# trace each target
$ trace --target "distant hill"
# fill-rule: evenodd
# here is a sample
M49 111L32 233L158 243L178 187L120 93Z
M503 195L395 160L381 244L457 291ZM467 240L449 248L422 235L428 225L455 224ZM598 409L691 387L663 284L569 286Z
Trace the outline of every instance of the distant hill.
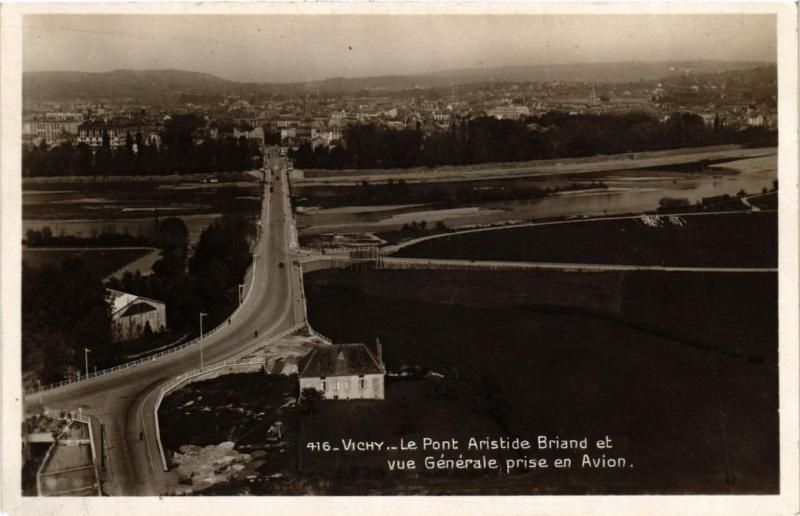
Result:
M222 79L210 74L177 70L115 70L109 72L99 73L62 71L44 72L31 72L23 74L23 98L28 99L58 100L78 97L89 98L123 99L128 97L140 99L153 99L173 97L181 93L204 94L216 94L239 90L242 84Z
M659 79L666 86L673 85L679 86L707 82L718 82L722 81L729 85L747 87L752 87L756 85L773 88L777 91L777 65L770 65L750 68L746 69L728 70L717 72L709 72L696 74L675 76Z
M177 70L117 70L101 73L59 71L47 72L30 72L23 74L23 95L26 100L61 100L75 98L135 99L144 101L173 99L183 95L219 95L228 93L287 94L312 91L327 93L367 90L396 90L453 86L474 83L499 82L537 82L564 81L610 83L626 83L692 75L727 72L774 65L770 63L753 62L694 61L650 63L637 62L542 65L452 70L424 74L351 78L334 78L304 83L244 83L223 79L210 74Z
M770 65L770 63L755 62L695 61L693 62L671 62L649 63L640 62L594 63L518 66L513 66L482 69L461 69L405 76L388 76L346 79L336 78L308 83L307 87L325 90L392 89L401 89L419 87L440 87L472 83L499 82L549 82L553 81L615 83L628 83L643 80L647 81L673 77L751 69Z

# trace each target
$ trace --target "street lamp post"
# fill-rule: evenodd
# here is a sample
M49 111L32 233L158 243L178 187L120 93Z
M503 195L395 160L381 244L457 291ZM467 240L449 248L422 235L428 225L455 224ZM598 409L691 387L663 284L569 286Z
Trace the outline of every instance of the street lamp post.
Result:
M89 373L88 360L88 353L92 351L90 349L85 347L84 349L85 365L85 375L87 378Z
M42 386L41 382L38 378L37 380L39 395L40 409L41 407L42 412L44 412L43 395Z
M206 313L200 312L199 316L200 332L200 368L202 369L204 365L203 358L203 317L209 315Z

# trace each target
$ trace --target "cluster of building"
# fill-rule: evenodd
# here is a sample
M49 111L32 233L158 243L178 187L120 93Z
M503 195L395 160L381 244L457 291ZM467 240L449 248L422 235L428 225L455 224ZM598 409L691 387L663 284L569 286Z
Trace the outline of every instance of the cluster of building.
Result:
M323 399L339 400L358 399L385 399L384 379L386 371L382 355L381 341L377 341L374 351L362 343L316 346L298 361L296 370L301 396L304 389L315 389ZM163 302L113 289L107 289L107 296L112 315L112 336L115 341L123 341L138 338L145 334L147 327L154 333L166 331L166 308Z
M128 135L139 135L148 144L159 145L164 123L174 114L195 113L205 120L194 136L195 142L231 136L238 138L243 136L256 142L295 147L306 141L314 147L340 144L346 126L355 123L369 123L392 129L420 129L427 133L447 129L460 122L481 116L519 120L553 111L581 114L623 113L633 111L646 112L661 120L677 111L697 113L709 124L719 123L739 129L747 127L777 127L777 109L775 104L748 100L739 92L726 91L726 84L703 83L680 86L651 82L629 85L597 85L589 83L550 82L545 83L497 84L478 84L453 87L451 92L423 89L398 92L367 92L349 95L339 94L305 94L290 98L274 96L261 101L254 95L247 98L231 94L218 102L144 106L130 103L44 102L26 106L23 125L23 142L38 144L43 140L52 145L67 141L86 144L94 148L100 147L106 134L112 149L125 145Z

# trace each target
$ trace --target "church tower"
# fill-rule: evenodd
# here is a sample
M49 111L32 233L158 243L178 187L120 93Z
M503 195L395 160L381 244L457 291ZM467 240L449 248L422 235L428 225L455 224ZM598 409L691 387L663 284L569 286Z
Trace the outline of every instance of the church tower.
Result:
M596 98L596 83L593 83L592 86L588 99L587 104L589 108L593 108L595 106Z

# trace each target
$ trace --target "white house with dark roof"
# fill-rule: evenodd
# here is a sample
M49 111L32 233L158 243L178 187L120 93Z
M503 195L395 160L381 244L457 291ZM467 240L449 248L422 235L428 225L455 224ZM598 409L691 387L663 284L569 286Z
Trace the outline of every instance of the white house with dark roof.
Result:
M320 392L325 399L384 399L384 383L385 369L382 359L381 346L378 341L374 355L365 344L360 343L317 346L301 359L298 365L298 375L300 392L307 388L313 388Z
M112 289L107 289L112 315L112 337L117 341L137 338L142 335L148 323L153 333L166 330L166 313L165 304L156 300Z

